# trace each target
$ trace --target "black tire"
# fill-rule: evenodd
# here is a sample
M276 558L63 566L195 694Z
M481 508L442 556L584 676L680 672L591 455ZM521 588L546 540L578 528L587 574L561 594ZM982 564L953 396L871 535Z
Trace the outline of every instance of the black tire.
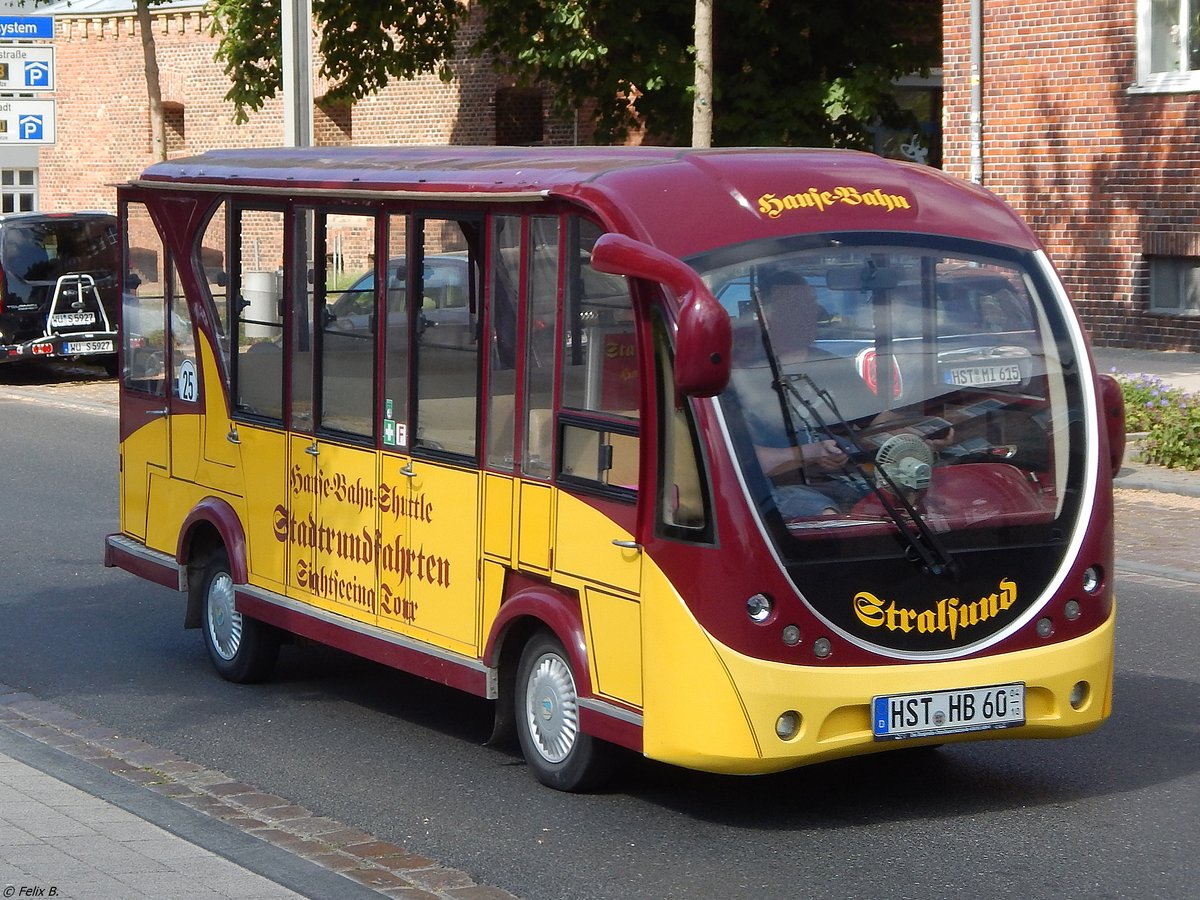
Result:
M615 748L580 731L578 695L569 659L558 640L547 633L537 633L523 649L518 668L514 696L518 735L523 755L536 778L546 786L566 792L585 792L599 787L611 776L615 760Z
M280 643L278 632L269 625L244 616L236 610L234 603L234 584L226 550L220 549L213 553L205 567L200 587L201 611L201 628L208 653L215 668L222 678L235 683L252 683L264 680L271 672L277 659Z

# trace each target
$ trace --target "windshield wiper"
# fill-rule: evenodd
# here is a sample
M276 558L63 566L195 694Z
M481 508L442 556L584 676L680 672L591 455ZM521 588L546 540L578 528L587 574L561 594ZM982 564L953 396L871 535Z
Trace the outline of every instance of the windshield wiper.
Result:
M797 380L808 386L828 407L856 452L847 453L847 461L856 475L865 481L910 547L931 574L938 576L947 574L956 577L959 573L959 564L882 465L876 467L920 534L913 533L887 493L863 469L859 460L871 458L871 454L862 445L849 422L843 417L832 396L806 373L782 375L777 384L801 405L821 431L830 439L842 444L811 401L804 397L796 385Z

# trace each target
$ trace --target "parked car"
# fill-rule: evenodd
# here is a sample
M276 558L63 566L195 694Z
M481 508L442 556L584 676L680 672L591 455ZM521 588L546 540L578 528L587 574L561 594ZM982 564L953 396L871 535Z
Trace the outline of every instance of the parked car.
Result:
M474 341L473 322L479 311L471 308L468 273L468 259L466 254L428 255L424 260L422 283L423 291L417 326L420 331L436 329L426 335L423 341L443 346L466 347ZM361 275L326 306L325 335L366 336L374 333L375 271L369 270ZM406 308L407 272L405 257L398 257L387 260L387 310L389 315L400 313Z
M115 216L101 212L50 213L33 212L0 215L0 362L24 359L62 357L98 357L115 374L119 300L116 292L117 232Z

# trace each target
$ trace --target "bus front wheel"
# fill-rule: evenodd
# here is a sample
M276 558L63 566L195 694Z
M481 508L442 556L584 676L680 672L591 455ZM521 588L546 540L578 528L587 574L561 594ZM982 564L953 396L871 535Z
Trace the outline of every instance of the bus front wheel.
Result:
M202 629L207 650L213 665L222 678L237 683L253 683L265 679L274 667L279 651L279 634L270 626L244 616L236 610L234 585L226 552L222 549L213 553L205 568L201 583Z
M580 731L579 700L574 677L566 652L555 638L544 632L533 637L523 650L518 669L515 696L517 728L523 755L536 778L549 787L568 792L582 792L598 788L611 774L614 748Z

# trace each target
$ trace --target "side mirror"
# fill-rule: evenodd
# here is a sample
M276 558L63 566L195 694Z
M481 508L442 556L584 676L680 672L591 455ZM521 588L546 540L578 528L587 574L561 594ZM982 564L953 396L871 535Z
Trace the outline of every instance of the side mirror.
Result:
M641 278L663 284L679 298L675 350L675 387L681 394L702 397L713 396L725 389L730 377L732 342L732 327L729 315L711 293L695 271L678 259L658 249L623 235L610 233L601 236L594 245L591 262L593 268L603 273Z
M1109 461L1113 477L1117 475L1123 463L1126 446L1126 420L1123 393L1118 380L1108 373L1100 373L1098 377L1100 392L1099 400L1102 425L1107 432Z

